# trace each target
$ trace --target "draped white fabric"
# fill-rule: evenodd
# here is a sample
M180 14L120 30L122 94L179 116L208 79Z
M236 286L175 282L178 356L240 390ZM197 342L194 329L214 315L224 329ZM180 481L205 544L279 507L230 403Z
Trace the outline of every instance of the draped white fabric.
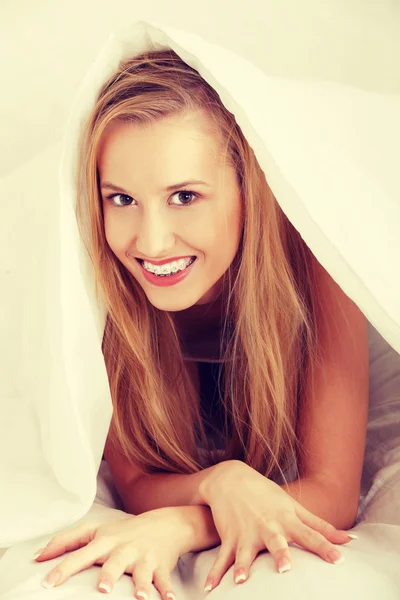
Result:
M96 495L97 477L112 412L108 383L100 345L105 321L104 306L95 306L92 270L79 236L74 211L75 187L73 170L79 131L100 86L122 59L150 48L171 47L217 90L226 107L234 114L254 152L279 203L320 262L361 309L375 328L396 351L400 353L400 180L398 173L400 128L400 95L394 90L379 90L375 84L369 89L326 80L285 78L271 75L240 55L203 37L153 21L135 21L112 34L88 72L76 96L63 139L0 181L0 191L5 205L0 226L0 248L5 267L1 269L2 310L0 324L9 334L1 339L0 436L1 455L0 548L31 541L77 522L88 514ZM400 546L398 528L392 521L390 533Z

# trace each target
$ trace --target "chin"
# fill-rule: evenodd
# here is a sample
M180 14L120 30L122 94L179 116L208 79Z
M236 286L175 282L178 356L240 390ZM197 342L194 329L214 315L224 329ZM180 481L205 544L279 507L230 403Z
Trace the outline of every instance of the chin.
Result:
M197 303L198 299L196 298L193 300L183 298L179 298L179 294L175 299L171 298L172 299L161 298L158 300L154 298L147 296L148 300L153 306L159 310L167 312L176 312L185 310Z

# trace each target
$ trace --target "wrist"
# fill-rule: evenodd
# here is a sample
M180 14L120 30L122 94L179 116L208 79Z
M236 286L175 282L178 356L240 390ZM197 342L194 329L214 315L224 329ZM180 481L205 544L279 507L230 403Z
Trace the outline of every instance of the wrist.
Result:
M199 482L197 488L197 493L196 504L209 506L210 504L211 491L214 487L212 482L215 481L215 474L220 464L218 464L212 467L205 469L201 472L201 477L199 477Z
M180 549L180 557L190 551L195 537L195 529L194 516L192 513L192 509L196 507L188 506L179 506L177 507L170 507L166 509L172 511L176 519L176 523L175 532L180 541L179 545Z
M220 543L220 539L216 529L210 508L207 506L198 505L196 506L185 506L177 507L182 533L181 555L190 552L200 551L211 548Z
M211 506L212 498L215 493L218 494L218 486L221 481L223 476L230 474L233 467L238 464L241 467L245 466L243 462L236 460L228 460L217 464L203 471L204 476L199 483L198 488L198 496L201 501L199 504L203 504Z
M191 501L190 505L209 505L209 495L211 488L210 481L214 479L214 475L216 471L220 466L220 463L211 467L202 470L193 475L196 480L196 484L194 487L194 492Z

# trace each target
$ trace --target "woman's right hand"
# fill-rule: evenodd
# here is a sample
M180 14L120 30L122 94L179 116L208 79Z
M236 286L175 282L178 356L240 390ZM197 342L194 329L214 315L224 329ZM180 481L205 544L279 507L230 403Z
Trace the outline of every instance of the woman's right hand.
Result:
M241 461L232 460L220 463L211 469L200 485L198 494L204 503L210 506L216 529L221 541L219 553L205 583L206 592L216 587L227 570L234 564L233 576L235 583L241 583L248 578L251 566L259 552L269 550L275 562L275 568L279 573L291 569L291 556L288 542L293 542L307 550L319 555L323 560L335 564L340 561L341 554L334 545L347 543L352 539L346 531L340 530L316 516L299 504L281 487Z

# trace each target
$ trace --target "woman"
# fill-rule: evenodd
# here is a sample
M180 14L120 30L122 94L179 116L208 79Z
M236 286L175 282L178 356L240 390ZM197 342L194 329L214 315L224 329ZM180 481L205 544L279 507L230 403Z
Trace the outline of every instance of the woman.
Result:
M58 585L89 564L104 564L99 581L108 592L123 573L132 573L137 598L149 597L152 581L164 600L175 595L169 574L182 554L222 545L205 583L206 592L215 588L232 564L235 583L244 583L259 552L269 550L279 573L291 569L290 541L334 564L342 560L336 545L352 540L346 530L353 526L357 514L366 431L368 398L368 344L366 319L321 267L276 202L263 173L233 114L226 109L215 90L171 49L144 53L122 62L101 89L81 139L78 176L77 218L108 312L102 347L115 409L104 453L126 512L136 516L103 525L87 525L53 539L51 547L41 554L40 561L80 547L57 567Z

